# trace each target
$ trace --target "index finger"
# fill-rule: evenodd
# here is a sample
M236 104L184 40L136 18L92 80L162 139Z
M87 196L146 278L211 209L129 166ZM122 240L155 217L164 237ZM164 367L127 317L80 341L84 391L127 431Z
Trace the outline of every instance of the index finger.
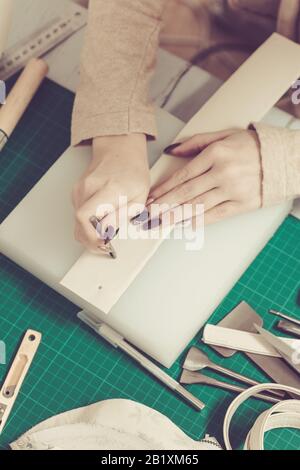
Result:
M169 192L175 188L205 173L210 169L212 165L212 161L209 157L211 154L204 150L202 154L187 163L181 168L177 170L166 180L162 183L155 187L151 190L149 195L148 202L153 202L160 197Z

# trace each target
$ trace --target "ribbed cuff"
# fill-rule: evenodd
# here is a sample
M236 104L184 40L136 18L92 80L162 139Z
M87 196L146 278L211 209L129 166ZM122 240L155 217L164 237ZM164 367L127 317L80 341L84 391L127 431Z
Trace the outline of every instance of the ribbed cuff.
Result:
M287 178L288 180L287 170L288 154L287 156L288 147L287 143L288 137L286 129L272 127L259 123L252 124L252 125L256 131L260 142L262 165L263 178L262 185L262 206L270 206L275 205L291 197L287 188Z

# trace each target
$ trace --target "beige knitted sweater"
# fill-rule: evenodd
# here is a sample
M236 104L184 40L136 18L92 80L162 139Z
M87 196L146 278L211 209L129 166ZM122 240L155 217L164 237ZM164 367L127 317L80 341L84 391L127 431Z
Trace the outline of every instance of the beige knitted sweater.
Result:
M72 144L75 145L83 141L99 136L135 133L144 133L150 136L156 136L156 124L152 105L149 100L148 91L149 83L154 71L162 16L167 0L90 0L89 15L89 23L81 59L81 77L74 107L72 129ZM286 199L292 199L300 196L300 131L292 131L274 128L261 124L254 125L260 138L263 175L263 206L274 204ZM296 33L296 19L299 15L300 5L299 0L277 0L278 5L276 9L277 30L293 39ZM257 8L266 7L272 2L265 0L257 2L246 0L227 0L226 5L232 12L245 16L249 5L260 4ZM250 17L253 19L253 10Z

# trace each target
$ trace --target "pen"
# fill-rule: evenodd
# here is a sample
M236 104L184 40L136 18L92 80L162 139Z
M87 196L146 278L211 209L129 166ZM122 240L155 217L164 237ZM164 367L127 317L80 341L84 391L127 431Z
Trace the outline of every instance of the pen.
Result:
M89 312L83 311L78 313L78 318L82 320L87 325L92 328L95 332L116 348L119 348L127 354L137 362L145 369L170 389L180 396L197 410L200 411L205 407L205 404L183 387L181 384L171 377L159 367L134 348L118 333Z

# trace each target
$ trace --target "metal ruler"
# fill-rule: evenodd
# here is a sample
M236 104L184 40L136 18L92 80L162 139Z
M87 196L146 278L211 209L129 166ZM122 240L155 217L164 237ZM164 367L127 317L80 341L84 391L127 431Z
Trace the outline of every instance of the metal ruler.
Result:
M75 5L72 5L63 15L56 17L41 28L6 51L0 61L0 80L6 80L24 67L30 58L35 57L41 57L75 33L87 25L87 11Z

